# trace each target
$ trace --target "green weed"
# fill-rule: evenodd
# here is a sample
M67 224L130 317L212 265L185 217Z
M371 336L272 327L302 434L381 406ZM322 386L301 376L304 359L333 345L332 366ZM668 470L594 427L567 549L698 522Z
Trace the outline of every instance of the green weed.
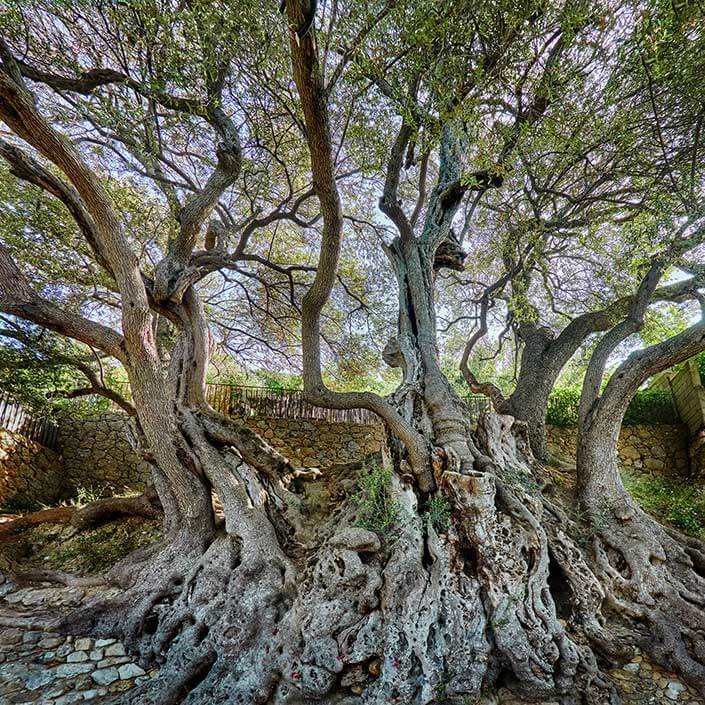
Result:
M451 505L445 496L439 494L432 497L428 503L426 511L421 515L426 526L433 526L436 531L443 531L449 526L452 510Z
M356 525L385 536L396 527L399 519L400 509L398 503L390 496L392 469L376 465L371 465L362 472L358 481L358 488L353 497L353 501L358 513Z

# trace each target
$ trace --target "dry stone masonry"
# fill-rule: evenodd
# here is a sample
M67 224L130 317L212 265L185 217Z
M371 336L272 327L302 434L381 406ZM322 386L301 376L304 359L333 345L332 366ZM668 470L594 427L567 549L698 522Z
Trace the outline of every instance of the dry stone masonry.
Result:
M109 491L142 490L150 477L149 466L132 447L128 439L128 418L124 413L109 411L94 415L65 417L59 423L59 453L50 450L16 433L0 429L0 506L13 498L26 498L48 504L73 496L80 487ZM241 420L297 465L324 469L334 464L354 463L379 453L385 442L384 426L325 422L318 420L249 417ZM657 474L685 475L688 471L688 434L686 426L651 425L623 427L619 442L619 456L622 467ZM567 459L575 458L575 428L547 426L548 445L554 453Z
M79 487L120 492L127 490L142 490L150 478L149 466L132 447L129 441L127 416L114 410L86 416L65 416L60 420L58 445L61 455L15 433L0 429L0 505L16 495L48 504L74 495ZM373 426L293 419L267 418L247 418L242 421L261 435L274 447L299 465L315 468L326 468L333 464L357 462L380 452L384 441L384 430L381 425Z
M325 468L335 464L353 463L380 452L385 441L383 425L371 426L306 420L269 418L263 419L247 418L244 423L261 435L274 447L295 463L306 467Z
M625 469L659 475L685 476L689 473L688 446L688 428L684 425L674 425L657 424L653 425L623 426L618 440L618 451L620 464ZM575 459L576 449L576 429L572 427L547 426L547 443L550 450L560 457L570 460Z
M0 629L0 705L69 705L73 703L100 703L110 696L128 689L140 682L153 676L154 672L145 672L125 650L123 644L113 639L99 639L65 636L58 633L7 627ZM40 587L34 587L15 590L7 585L0 585L0 607L11 607L24 610L49 608L63 610L78 607L88 596L83 590L76 588L59 588L47 585Z
M142 490L150 478L150 467L135 451L129 442L128 429L128 417L123 413L108 411L103 413L86 416L64 416L59 423L59 443L64 460L64 470L68 482L75 487L110 488L118 492L126 488L132 490Z
M0 506L13 502L20 502L28 499L47 504L53 503L61 497L63 481L61 470L62 465L61 456L55 451L48 449L18 433L0 428Z
M622 667L613 669L609 673L615 683L621 697L622 705L702 705L704 701L695 691L680 680L677 675L664 670L643 656L639 655ZM478 705L527 705L524 701L516 699L508 688L501 688L498 692L483 698ZM544 701L533 705L561 705L555 701Z
M119 490L126 489L141 490L150 477L149 467L132 448L128 440L128 421L126 415L118 412L106 412L95 416L67 418L60 423L59 442L63 452L65 473L68 481L75 486L109 487ZM244 423L265 438L270 444L297 464L308 467L325 468L333 464L356 462L379 452L384 441L384 430L382 426L369 426L297 419L259 418L243 418Z

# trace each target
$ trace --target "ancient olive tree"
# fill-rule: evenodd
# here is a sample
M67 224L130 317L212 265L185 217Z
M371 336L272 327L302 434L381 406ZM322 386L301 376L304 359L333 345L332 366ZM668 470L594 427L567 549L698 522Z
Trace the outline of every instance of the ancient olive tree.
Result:
M58 628L120 636L145 663L159 662L159 675L116 698L121 703L463 703L499 682L530 698L559 698L566 703L616 701L616 689L599 664L626 656L637 643L695 679L705 659L698 639L675 641L673 629L651 644L638 624L633 604L624 609L602 554L581 548L579 529L541 490L544 472L532 457L522 425L507 416L488 415L474 431L464 406L440 368L436 324L436 286L439 270L462 268L464 256L454 229L462 207L503 184L526 137L543 128L573 94L598 90L587 69L615 70L612 48L629 33L607 5L528 3L396 3L331 5L315 16L316 4L286 0L283 20L274 7L212 2L173 3L137 0L114 5L30 2L12 12L0 50L0 118L11 134L0 144L14 176L56 197L72 214L120 314L114 327L64 303L56 292L46 292L6 243L0 247L0 310L100 350L123 364L132 386L136 438L150 463L165 519L165 542L130 557L110 574L124 591L64 619ZM365 407L379 414L389 430L393 471L386 492L395 517L393 537L359 527L359 506L349 498L354 479L340 472L324 481L341 483L329 516L306 517L302 480L308 477L251 432L210 409L203 389L210 353L208 310L202 299L205 277L252 263L289 272L257 239L282 221L320 236L314 273L300 306L304 393L315 404L337 408ZM379 238L398 282L398 327L385 349L385 360L402 368L403 382L389 399L367 392L336 392L324 385L321 316L335 288L346 221L361 222L347 207L361 192L376 192L384 228ZM125 170L166 205L167 238L163 249L151 248L152 262L138 256L135 223L110 193L111 177ZM677 567L692 602L703 592L702 562ZM167 351L161 350L154 329L163 317L177 332ZM450 507L443 522L424 520L424 511L440 501ZM224 509L222 522L213 513L213 493ZM357 178L354 197L347 192L347 176ZM701 557L698 543L682 549Z

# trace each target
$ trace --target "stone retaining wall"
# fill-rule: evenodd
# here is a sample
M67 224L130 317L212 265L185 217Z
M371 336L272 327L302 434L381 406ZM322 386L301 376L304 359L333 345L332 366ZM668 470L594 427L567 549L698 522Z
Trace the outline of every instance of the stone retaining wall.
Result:
M132 449L127 437L127 417L121 413L113 411L86 417L64 417L59 424L59 447L61 455L17 434L0 429L0 505L15 496L33 499L47 504L73 495L78 487L140 490L150 478L149 467ZM326 468L333 464L357 462L381 451L385 441L383 426L368 426L296 419L266 418L246 418L244 422L295 463L307 467ZM621 465L638 471L680 475L688 473L688 435L685 426L654 425L624 427L620 436L619 453ZM547 426L548 445L557 455L570 459L575 458L575 428Z
M657 424L652 425L622 426L618 445L619 460L622 467L636 471L670 475L685 475L689 472L688 449L688 431L686 425L674 425ZM547 428L547 443L550 450L559 456L572 461L576 454L576 429L572 427L549 426Z
M111 488L119 492L126 488L140 491L150 479L150 467L133 449L128 439L128 416L121 412L109 411L99 414L77 417L64 416L59 423L59 437L58 441L64 460L64 471L68 482L75 487Z
M127 434L127 416L115 411L87 417L63 418L60 424L59 442L64 458L64 471L68 482L75 486L99 487L108 486L118 490L125 488L141 490L150 477L149 466L136 454L130 445ZM384 440L383 426L368 426L296 419L264 418L248 418L243 421L294 463L305 467L325 468L333 464L356 462L380 451Z
M371 426L296 419L262 418L264 419L248 418L244 422L275 448L286 456L294 463L306 467L325 468L334 464L358 462L371 455L379 453L385 440L385 434L383 425Z
M56 452L44 447L20 434L4 429L0 429L0 505L12 505L32 500L43 503L50 504L65 496L65 488L61 469L62 463L61 456Z

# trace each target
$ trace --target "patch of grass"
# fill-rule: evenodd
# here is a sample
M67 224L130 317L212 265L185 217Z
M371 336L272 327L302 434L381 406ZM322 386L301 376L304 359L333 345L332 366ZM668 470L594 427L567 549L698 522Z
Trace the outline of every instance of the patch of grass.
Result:
M131 552L156 541L160 537L161 527L160 522L131 517L108 523L92 530L77 532L69 527L58 527L54 525L43 525L29 530L24 538L27 549L27 559L33 564L43 567L77 573L99 574L105 572Z
M689 483L668 478L656 478L635 474L623 473L623 481L628 490L644 510L659 520L700 539L705 537L705 489L702 485Z
M358 488L352 499L358 511L356 525L384 536L388 534L398 523L400 511L399 505L390 495L392 469L377 465L371 465L363 470L358 481Z
M41 503L31 498L21 494L16 494L5 501L0 508L0 512L11 514L22 514L37 511L42 508Z
M427 526L433 526L436 531L444 531L449 525L451 516L452 508L450 503L445 496L439 494L433 496L428 503L426 510L423 514L422 517Z

